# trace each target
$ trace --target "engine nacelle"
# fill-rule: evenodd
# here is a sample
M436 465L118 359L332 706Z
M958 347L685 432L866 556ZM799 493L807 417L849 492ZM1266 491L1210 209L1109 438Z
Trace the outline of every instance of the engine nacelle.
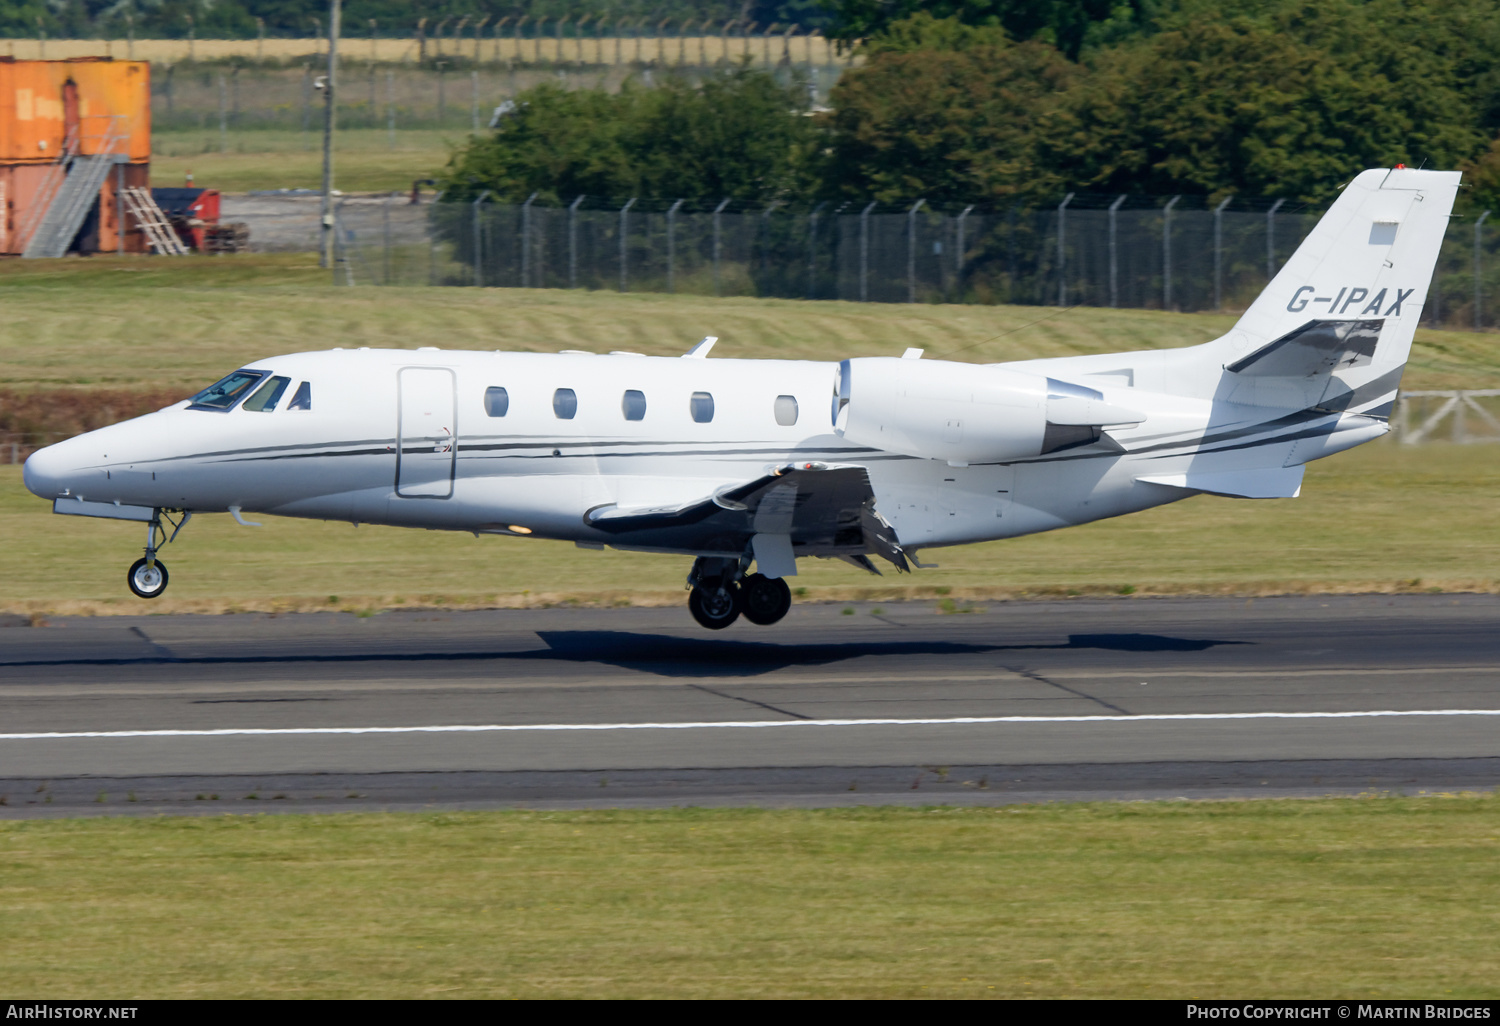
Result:
M1106 403L1099 391L1039 375L1000 367L920 359L860 358L842 361L835 384L832 415L835 431L849 441L893 452L959 464L1004 462L1098 442L1106 426L1141 423L1145 415Z

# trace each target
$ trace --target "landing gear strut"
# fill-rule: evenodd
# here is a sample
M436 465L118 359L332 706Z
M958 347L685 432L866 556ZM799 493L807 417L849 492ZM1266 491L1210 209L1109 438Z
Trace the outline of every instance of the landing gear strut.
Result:
M180 521L174 523L159 508L148 526L148 538L144 557L132 564L127 574L127 582L131 591L140 598L149 599L160 596L165 590L169 581L168 569L156 557L158 548L172 541L191 517L191 512L184 512ZM174 529L169 537L162 522L165 519Z
M745 618L758 625L770 625L783 618L791 607L791 592L784 580L768 578L759 573L746 575L750 560L748 556L741 560L701 557L696 561L688 579L690 590L688 604L691 614L700 625L712 631L730 626L743 612Z

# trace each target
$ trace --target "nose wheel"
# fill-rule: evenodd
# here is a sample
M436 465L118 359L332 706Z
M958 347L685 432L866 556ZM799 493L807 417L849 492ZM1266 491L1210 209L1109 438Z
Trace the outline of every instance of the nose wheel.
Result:
M145 599L155 598L165 591L169 578L167 568L160 561L143 557L132 564L127 575L127 582L130 589L136 596Z

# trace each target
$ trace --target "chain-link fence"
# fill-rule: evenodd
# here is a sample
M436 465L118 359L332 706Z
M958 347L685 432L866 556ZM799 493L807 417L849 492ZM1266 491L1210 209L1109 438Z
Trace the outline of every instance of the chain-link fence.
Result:
M346 204L339 211L340 282L349 284L575 288L879 302L997 303L1191 310L1241 309L1254 299L1316 223L1323 211L1274 203L1260 210L1182 209L1182 201L1132 198L1075 206L1076 199L1045 210L937 211L920 202L899 210L868 204L822 204L810 210L737 207L726 202L708 210L635 199L604 210L582 199L566 207L488 202L436 203L420 219L401 196L381 202ZM1493 327L1500 321L1500 228L1456 218L1448 229L1425 319L1429 324L1468 328Z

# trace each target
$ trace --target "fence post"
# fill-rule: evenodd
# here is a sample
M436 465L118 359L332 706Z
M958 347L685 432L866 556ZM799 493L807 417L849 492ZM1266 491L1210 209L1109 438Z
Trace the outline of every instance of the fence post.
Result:
M1126 194L1120 194L1108 208L1108 266L1110 295L1110 308L1117 308L1119 304L1118 299L1117 225L1117 212L1127 197Z
M531 207L538 194L535 190L522 205L521 258L520 283L522 288L531 287L530 263L531 245Z
M1163 242L1163 310L1171 310L1172 275L1171 262L1171 216L1173 208L1182 197L1178 195L1171 198L1164 207Z
M477 70L472 70L471 75L471 129L473 133L477 134L479 130L479 76ZM477 32L476 34L476 46L477 44Z
M677 211L683 203L684 199L677 199L667 211L667 247L668 251L667 288L669 294L675 292L675 224Z
M1473 251L1474 305L1474 327L1476 331L1482 329L1482 264L1481 229L1484 222L1493 211L1486 209L1475 222L1474 228Z
M482 287L482 247L480 206L492 192L486 188L472 203L471 208L472 241L474 257L473 284L477 287Z
M383 224L382 284L389 286L391 282L391 234L390 207L397 194L393 192L387 196L386 202L382 204Z
M955 275L961 278L965 256L965 236L966 220L973 209L972 203L963 209L956 220L956 236ZM960 280L960 292L962 286Z
M868 301L867 279L868 275L869 236L868 230L869 214L876 205L876 201L871 201L863 210L860 215L860 258L859 281L859 297L861 302Z
M964 294L963 276L966 247L965 231L967 218L973 208L972 203L963 209L956 220L955 231L954 289L951 301L962 302Z
M628 212L637 199L633 197L624 204L619 213L620 280L619 291L623 293L627 291L627 272L628 262L627 249L628 227Z
M219 153L227 153L227 89L224 74L220 71L217 76L218 98L219 130Z
M1285 202L1284 197L1276 201L1267 213L1267 244L1266 275L1268 284L1275 276L1275 233L1274 229L1276 213Z
M569 258L569 289L577 289L577 250L576 219L578 208L586 197L579 194L568 208L568 236Z
M816 234L820 211L827 206L827 200L815 206L809 216L808 241L808 270L807 299L812 300L816 298Z
M916 216L921 207L925 204L925 199L918 199L908 211L907 222L908 239L907 266L908 288L908 303L916 303Z
M1066 267L1065 234L1065 211L1075 194L1069 191L1057 208L1057 232L1058 266L1059 281L1058 286L1058 305L1062 307L1066 306L1066 284L1065 271Z
M1222 215L1224 210L1231 201L1233 196L1228 196L1216 206L1213 212L1214 220L1214 304L1216 310L1222 310Z
M721 229L720 224L720 215L730 201L729 198L724 198L714 211L712 224L713 236L713 271L714 291L715 297L720 294Z

